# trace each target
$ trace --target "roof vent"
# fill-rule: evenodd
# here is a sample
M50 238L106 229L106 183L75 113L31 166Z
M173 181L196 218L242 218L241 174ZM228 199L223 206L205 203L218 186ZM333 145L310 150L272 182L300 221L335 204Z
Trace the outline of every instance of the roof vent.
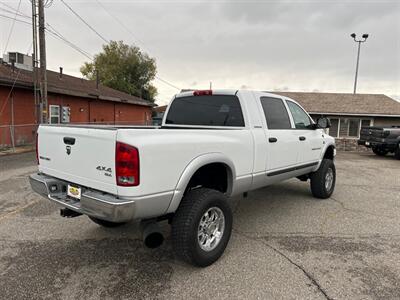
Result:
M62 79L63 73L63 67L59 67L59 79Z

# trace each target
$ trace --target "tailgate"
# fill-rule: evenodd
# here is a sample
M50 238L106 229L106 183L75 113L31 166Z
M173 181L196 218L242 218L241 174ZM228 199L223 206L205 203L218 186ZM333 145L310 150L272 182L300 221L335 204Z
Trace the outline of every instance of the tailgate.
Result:
M380 141L383 136L383 129L378 127L362 127L360 133L360 140L369 141Z
M116 128L92 128L78 127L56 126L40 126L38 132L39 170L45 174L83 186L114 194L117 194L117 189L115 177L115 148L117 132Z

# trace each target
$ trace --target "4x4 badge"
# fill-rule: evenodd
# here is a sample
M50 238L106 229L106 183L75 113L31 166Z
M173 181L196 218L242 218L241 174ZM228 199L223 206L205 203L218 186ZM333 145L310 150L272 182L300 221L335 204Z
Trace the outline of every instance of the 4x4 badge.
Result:
M66 146L66 151L67 155L70 155L71 153L71 146Z

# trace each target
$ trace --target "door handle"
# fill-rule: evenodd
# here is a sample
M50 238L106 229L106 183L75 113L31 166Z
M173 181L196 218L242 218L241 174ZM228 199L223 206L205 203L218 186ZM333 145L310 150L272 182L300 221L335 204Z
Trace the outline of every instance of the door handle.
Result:
M270 143L274 143L277 142L277 138L273 137L271 137L268 139Z
M69 137L64 137L63 140L65 144L70 145L74 145L75 143L75 138Z
M302 136L300 136L299 139L301 141L305 141L306 139L306 137Z

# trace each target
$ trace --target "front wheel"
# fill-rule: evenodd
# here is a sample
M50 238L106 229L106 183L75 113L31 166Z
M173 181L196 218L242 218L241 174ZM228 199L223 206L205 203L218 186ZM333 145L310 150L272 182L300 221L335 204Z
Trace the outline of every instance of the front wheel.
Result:
M379 147L373 147L372 150L376 155L381 156L385 156L388 152L388 151Z
M336 181L336 169L333 160L327 159L323 159L320 166L318 170L310 175L311 182L310 180L311 191L314 197L318 198L323 199L329 198L332 194L334 190Z
M173 219L172 226L172 242L175 254L188 263L201 267L205 267L210 265L216 261L223 253L229 241L232 228L232 212L225 195L218 191L205 188L199 188L189 192L183 199Z

